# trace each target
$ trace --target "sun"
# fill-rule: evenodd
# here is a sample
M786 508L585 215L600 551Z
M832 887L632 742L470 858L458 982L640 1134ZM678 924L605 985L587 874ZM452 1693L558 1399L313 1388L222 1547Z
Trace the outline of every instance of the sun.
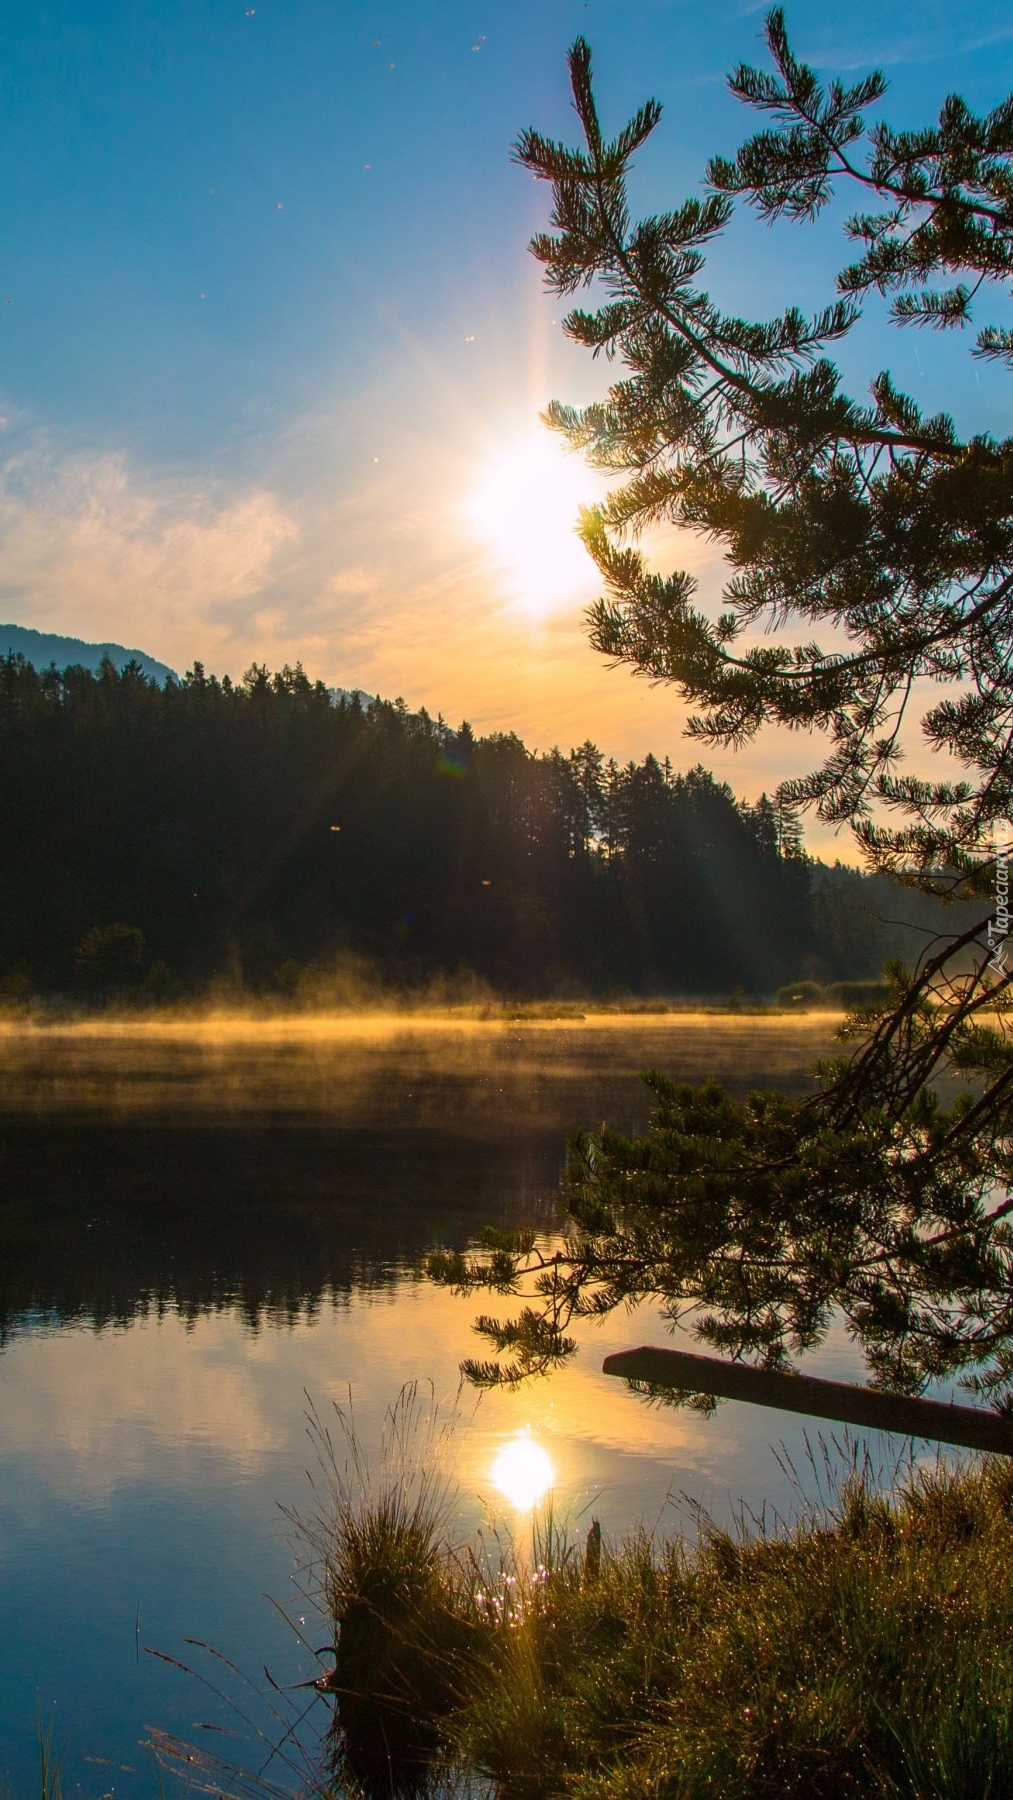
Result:
M529 1511L553 1485L555 1474L552 1462L545 1450L525 1433L501 1446L493 1464L491 1474L494 1484L518 1511Z
M579 508L595 500L596 479L581 460L566 451L557 436L544 429L529 433L497 452L481 473L463 508L469 532L482 544L490 562L514 601L536 616L593 596L598 580L591 558L575 533Z

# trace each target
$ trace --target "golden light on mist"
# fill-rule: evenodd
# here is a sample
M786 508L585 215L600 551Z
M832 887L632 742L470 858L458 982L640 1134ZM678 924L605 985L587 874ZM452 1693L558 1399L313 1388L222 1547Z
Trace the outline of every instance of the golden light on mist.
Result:
M488 553L514 600L536 616L578 598L589 598L600 583L594 565L575 532L579 508L596 499L597 481L582 460L567 452L558 438L544 429L525 435L497 453L486 467L464 505L466 524Z
M525 1433L503 1444L495 1459L491 1471L493 1483L518 1511L528 1511L541 1500L554 1483L555 1473L551 1459L543 1448Z

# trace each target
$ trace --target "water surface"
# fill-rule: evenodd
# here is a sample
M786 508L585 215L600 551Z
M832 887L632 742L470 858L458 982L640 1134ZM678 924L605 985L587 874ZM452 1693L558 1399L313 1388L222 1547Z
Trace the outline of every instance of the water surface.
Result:
M375 1449L382 1415L404 1382L420 1378L451 1406L476 1306L416 1279L417 1258L429 1244L464 1245L484 1222L552 1228L567 1130L606 1119L623 1130L645 1124L648 1098L637 1071L652 1065L688 1078L805 1090L813 1061L832 1045L832 1020L673 1015L564 1021L316 1020L57 1028L0 1032L2 1199L0 1203L0 1563L5 1629L0 1642L0 1768L17 1794L37 1783L36 1719L54 1722L57 1740L67 1737L65 1789L91 1795L153 1792L150 1756L139 1747L150 1724L188 1733L229 1719L216 1699L143 1649L185 1656L184 1639L200 1638L256 1674L265 1660L283 1684L317 1671L269 1595L321 1640L291 1579L300 1555L279 1506L312 1510L305 1417L308 1396L321 1412L352 1394L362 1443ZM585 1334L572 1367L518 1393L465 1398L455 1448L462 1528L511 1515L489 1474L502 1443L527 1427L555 1463L555 1506L585 1530L592 1514L616 1531L638 1519L669 1529L685 1492L724 1516L734 1500L790 1506L790 1483L770 1446L783 1444L806 1478L803 1426L758 1409L724 1406L713 1420L646 1408L599 1371L606 1353L662 1334L657 1321L620 1316ZM851 1347L835 1341L818 1358L828 1373L858 1373Z

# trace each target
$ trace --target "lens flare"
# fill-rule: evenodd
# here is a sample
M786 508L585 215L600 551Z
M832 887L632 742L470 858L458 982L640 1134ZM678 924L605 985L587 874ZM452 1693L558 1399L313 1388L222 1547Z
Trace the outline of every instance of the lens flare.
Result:
M501 1446L493 1464L491 1474L493 1483L518 1511L529 1511L553 1485L555 1475L553 1465L546 1451L527 1435L522 1435Z
M482 543L513 599L535 616L580 599L589 599L599 580L589 555L574 533L579 507L598 497L598 484L584 463L568 452L544 429L503 448L486 467L465 504L464 513L471 532Z

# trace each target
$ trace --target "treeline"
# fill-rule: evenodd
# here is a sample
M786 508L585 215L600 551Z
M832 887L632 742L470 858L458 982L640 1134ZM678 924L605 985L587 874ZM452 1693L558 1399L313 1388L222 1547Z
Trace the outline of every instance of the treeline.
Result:
M589 742L568 753L532 754L513 733L479 737L397 703L336 694L296 669L251 668L240 684L207 675L199 663L181 680L159 686L136 666L37 670L17 654L0 660L0 975L8 991L176 994L193 991L224 974L253 988L291 988L308 965L325 969L345 954L363 958L390 980L419 985L438 972L469 973L509 993L768 993L789 981L874 975L890 948L865 911L868 883L850 871L823 870L803 856L797 828L767 799L745 805L701 767L679 774L652 756L620 768Z

